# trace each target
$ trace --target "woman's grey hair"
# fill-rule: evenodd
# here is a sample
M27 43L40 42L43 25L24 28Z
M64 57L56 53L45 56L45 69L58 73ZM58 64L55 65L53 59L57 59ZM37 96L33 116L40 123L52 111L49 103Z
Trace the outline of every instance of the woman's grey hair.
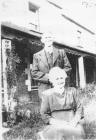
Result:
M49 72L49 81L52 83L54 83L54 80L58 77L62 77L66 79L67 78L67 74L64 69L62 69L59 67L53 67Z

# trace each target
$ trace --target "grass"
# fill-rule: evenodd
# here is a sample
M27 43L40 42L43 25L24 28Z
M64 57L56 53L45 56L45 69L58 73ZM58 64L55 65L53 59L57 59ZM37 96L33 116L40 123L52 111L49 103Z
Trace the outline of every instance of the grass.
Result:
M43 120L42 120L40 115L39 113L37 114L34 113L30 119L25 118L22 122L17 125L12 127L8 132L3 134L3 139L6 140L37 140L36 138L37 132L41 129L44 124Z
M44 125L44 123L42 119L41 118L40 114L33 114L33 116L30 120L28 119L22 121L22 122L15 126L11 128L8 132L3 134L3 140L37 140L37 132L41 130ZM92 122L90 123L86 123L84 126L86 135L86 139L89 140L95 140L96 138L96 123Z

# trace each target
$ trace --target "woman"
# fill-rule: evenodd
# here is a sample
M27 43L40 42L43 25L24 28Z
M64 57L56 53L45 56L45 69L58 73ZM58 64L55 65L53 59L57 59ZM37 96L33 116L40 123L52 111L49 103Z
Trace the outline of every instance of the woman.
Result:
M78 95L76 89L72 87L66 88L65 85L65 81L67 77L67 76L66 72L62 69L58 67L55 67L51 69L49 73L49 79L52 84L53 84L53 88L47 90L43 92L42 102L41 104L41 108L40 112L42 116L42 118L47 125L46 126L42 132L39 132L39 136L40 135L42 140L75 140L80 139L84 136L84 132L83 128L81 124L81 121L83 117L82 107L78 98Z

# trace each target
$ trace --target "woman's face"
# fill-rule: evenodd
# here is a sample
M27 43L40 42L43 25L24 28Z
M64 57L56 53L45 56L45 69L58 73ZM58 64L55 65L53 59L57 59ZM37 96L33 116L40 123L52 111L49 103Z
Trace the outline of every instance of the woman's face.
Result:
M60 91L60 92L64 90L65 83L65 79L67 79L61 75L62 76L58 75L54 78L53 84L54 88L58 91Z

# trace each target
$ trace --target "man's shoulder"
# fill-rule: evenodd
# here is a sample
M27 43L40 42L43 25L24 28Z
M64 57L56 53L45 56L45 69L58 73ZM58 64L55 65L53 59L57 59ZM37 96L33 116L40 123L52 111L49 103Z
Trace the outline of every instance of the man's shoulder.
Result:
M41 55L44 51L44 49L42 49L42 50L34 54L34 56L36 56Z

